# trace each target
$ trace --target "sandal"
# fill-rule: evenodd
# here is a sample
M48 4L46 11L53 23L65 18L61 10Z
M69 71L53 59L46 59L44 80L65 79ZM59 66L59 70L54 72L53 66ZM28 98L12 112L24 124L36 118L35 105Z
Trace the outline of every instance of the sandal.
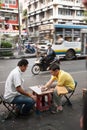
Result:
M62 110L58 110L57 108L56 112L58 113L59 112L63 112L63 108Z
M63 112L63 107L61 105L60 109L58 106L56 110L58 112Z
M56 114L58 112L54 110L51 110L52 115L53 114Z
M50 111L53 115L54 114L57 112L55 107L53 106L51 106Z

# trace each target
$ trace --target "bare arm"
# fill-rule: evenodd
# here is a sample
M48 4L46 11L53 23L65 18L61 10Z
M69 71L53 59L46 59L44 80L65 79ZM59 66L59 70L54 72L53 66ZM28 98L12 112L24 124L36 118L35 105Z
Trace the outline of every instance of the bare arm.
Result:
M17 86L19 87L16 87L16 90L23 95L33 98L36 102L36 96L34 96L34 95L29 93L29 92L24 91L24 90L21 86Z
M54 82L51 78L42 88L42 91L44 91L48 89L52 84Z

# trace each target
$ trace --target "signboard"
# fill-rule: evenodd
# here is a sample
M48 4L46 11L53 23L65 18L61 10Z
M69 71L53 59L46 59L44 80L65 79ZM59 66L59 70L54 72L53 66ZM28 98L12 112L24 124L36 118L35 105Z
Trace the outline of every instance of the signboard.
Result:
M0 29L0 34L4 35L3 34L15 35L19 35L19 30L4 30ZM26 32L24 31L22 31L21 34L22 35Z
M53 25L49 24L45 24L47 25L43 25L39 26L39 29L40 31L45 30L50 30L54 29Z

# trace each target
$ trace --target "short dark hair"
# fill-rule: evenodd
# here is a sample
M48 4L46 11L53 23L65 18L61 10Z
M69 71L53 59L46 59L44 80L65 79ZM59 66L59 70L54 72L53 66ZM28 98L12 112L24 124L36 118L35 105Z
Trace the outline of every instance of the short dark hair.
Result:
M60 67L58 63L54 63L49 66L49 70L54 70L52 71L59 70L60 70Z
M17 66L23 66L21 65L27 66L29 64L28 60L27 60L23 58L24 59L22 59L18 62Z

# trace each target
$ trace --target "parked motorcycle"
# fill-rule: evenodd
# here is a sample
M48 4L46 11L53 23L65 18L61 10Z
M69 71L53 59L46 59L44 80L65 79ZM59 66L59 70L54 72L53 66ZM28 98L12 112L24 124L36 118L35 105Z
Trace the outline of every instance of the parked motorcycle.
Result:
M38 75L40 72L47 71L49 66L50 65L55 62L59 64L60 64L60 62L58 58L56 57L53 58L55 59L51 59L48 63L46 60L44 57L45 56L41 56L38 60L36 60L34 65L33 65L31 70L34 75Z
M28 44L25 50L25 53L31 53L31 54L35 53L36 50L35 49L32 45Z
M26 48L25 53L30 53L31 54L35 53L35 49L33 48L29 49L27 49Z

